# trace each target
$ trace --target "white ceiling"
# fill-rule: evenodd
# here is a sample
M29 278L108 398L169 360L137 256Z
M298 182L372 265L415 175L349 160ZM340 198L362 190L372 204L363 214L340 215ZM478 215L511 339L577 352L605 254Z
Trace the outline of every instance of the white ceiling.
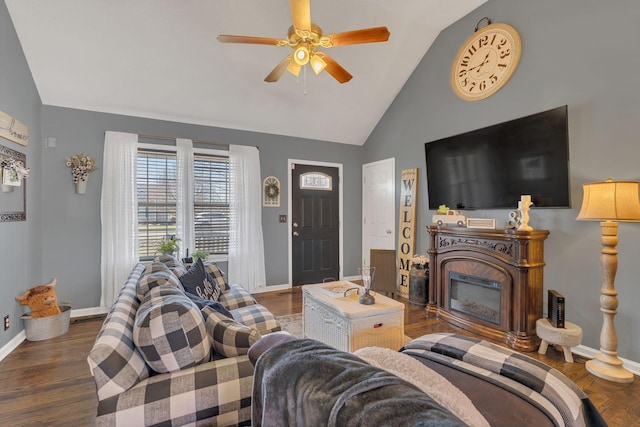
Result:
M311 0L311 18L326 34L386 25L391 34L388 42L330 48L328 53L355 77L349 82L341 85L325 72L317 76L309 69L297 79L286 72L277 83L266 83L262 80L292 50L287 47L221 43L216 40L218 34L244 35L285 38L292 21L287 0L5 0L16 29L43 104L89 110L359 145L363 144L441 30L481 5L485 0Z

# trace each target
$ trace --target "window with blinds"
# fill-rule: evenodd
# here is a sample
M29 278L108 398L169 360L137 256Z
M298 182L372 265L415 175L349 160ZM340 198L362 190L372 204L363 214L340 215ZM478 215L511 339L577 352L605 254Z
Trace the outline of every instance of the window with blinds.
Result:
M206 155L194 154L194 186L195 190L194 205L195 244L197 250L201 250L213 255L227 254L229 245L230 212L229 207L229 165L227 157L218 157Z
M176 154L161 151L139 150L137 160L137 184L138 206L139 244L140 260L152 259L160 241L176 234L177 167ZM194 210L195 248L189 248L191 252L198 250L207 252L211 255L224 255L228 254L229 236L229 174L227 157L199 154L194 154Z

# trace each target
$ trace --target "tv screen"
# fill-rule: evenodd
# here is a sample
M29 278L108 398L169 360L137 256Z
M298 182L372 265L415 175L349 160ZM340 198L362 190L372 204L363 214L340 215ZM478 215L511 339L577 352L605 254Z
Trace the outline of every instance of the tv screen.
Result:
M567 105L557 108L481 129L427 143L425 145L429 208L436 209L443 204L452 209L477 209L516 208L521 195L531 195L535 207L570 207L569 192L569 161L567 115Z

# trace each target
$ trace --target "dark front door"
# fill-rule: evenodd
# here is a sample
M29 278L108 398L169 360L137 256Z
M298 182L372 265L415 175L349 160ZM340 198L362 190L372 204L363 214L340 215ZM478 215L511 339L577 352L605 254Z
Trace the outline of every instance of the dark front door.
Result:
M326 279L332 278L338 280L340 275L339 256L339 201L338 168L309 165L294 164L292 168L292 275L293 285L319 283Z

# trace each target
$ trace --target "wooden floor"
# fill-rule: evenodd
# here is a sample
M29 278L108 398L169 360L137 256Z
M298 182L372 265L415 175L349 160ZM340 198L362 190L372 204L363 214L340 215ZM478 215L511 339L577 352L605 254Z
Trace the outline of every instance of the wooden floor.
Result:
M24 342L0 363L0 426L93 426L97 403L94 384L85 358L103 321L94 319L73 319L68 334L40 342ZM585 359L574 355L576 364L565 363L562 352L550 348L544 357L533 352L528 354L549 364L562 372L579 385L589 396L611 427L640 426L640 378L626 385L609 382L595 377L587 373L584 367ZM405 299L397 298L406 304L405 334L413 338L432 332L453 332L472 335L435 318L426 318L423 309L412 306ZM255 295L256 299L272 311L276 316L302 312L301 289L296 289Z

